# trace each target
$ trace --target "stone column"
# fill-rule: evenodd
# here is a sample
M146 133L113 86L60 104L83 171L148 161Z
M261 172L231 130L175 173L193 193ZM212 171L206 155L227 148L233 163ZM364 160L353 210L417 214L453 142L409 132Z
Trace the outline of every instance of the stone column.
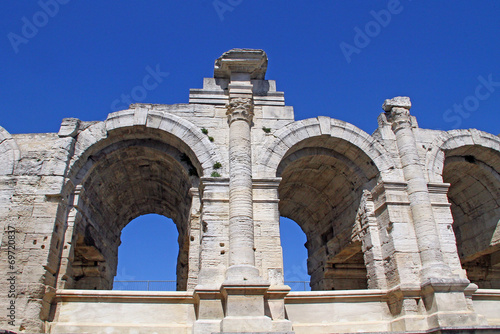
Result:
M415 234L422 266L420 274L421 281L420 292L400 288L402 296L398 298L407 302L422 296L427 312L427 323L429 328L433 328L449 326L473 326L483 323L475 312L468 308L464 292L468 285L469 281L452 274L450 267L445 263L440 242L439 233L434 215L426 179L421 165L415 136L413 132L410 113L411 103L409 97L397 97L384 102L383 108L386 112L388 121L392 123L392 130L396 137L396 143L401 161L404 177L407 184L407 190ZM411 307L402 306L407 310Z
M424 280L434 277L450 277L451 273L450 268L444 262L440 247L440 242L437 228L435 222L426 180L421 166L414 134L412 129L410 112L411 104L409 97L397 97L390 100L386 100L383 105L383 109L388 113L388 119L392 124L392 129L396 137L396 142L401 160L404 176L407 183L407 188L413 221L422 264L421 278Z
M229 128L229 172L230 176L229 189L229 267L226 273L226 280L223 285L222 292L225 304L225 317L221 324L221 331L226 332L249 332L265 329L272 330L271 319L265 316L264 296L269 286L259 275L259 271L255 266L253 202L251 149L251 129L253 114L253 102L252 85L250 81L250 75L246 73L231 74L231 82L229 86L230 99L227 108L227 112Z
M269 332L273 329L271 317L265 316L265 302L264 297L269 287L269 283L263 280L255 264L253 205L252 172L251 149L251 131L253 116L253 86L251 80L264 79L267 62L266 54L261 50L234 49L227 52L216 61L214 74L216 78L228 79L229 100L227 106L227 111L229 130L229 242L229 267L226 273L226 279L222 285L221 290L224 306L224 318L221 323L221 332Z
M230 99L227 109L229 128L229 167L230 171L229 192L229 233L230 241L229 254L230 266L227 272L227 280L247 280L259 276L259 271L255 266L252 185L251 139L250 132L253 114L252 86L248 77L248 81L238 82L229 84Z
M260 80L264 79L267 66L267 56L262 50L240 49L234 49L225 53L215 61L214 78L229 80L228 86L229 100L226 106L228 119L229 131L229 218L229 267L226 274L226 281L231 283L245 281L259 281L259 271L255 266L252 178L251 143L251 131L253 116L253 89L252 80Z

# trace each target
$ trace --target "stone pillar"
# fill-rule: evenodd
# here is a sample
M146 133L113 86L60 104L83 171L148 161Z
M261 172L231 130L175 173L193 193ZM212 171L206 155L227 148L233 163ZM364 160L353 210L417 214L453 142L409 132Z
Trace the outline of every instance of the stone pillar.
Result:
M251 80L264 78L267 65L267 58L263 50L249 50L235 49L227 52L216 61L214 77L229 79L229 100L227 106L229 132L229 267L226 273L226 279L221 288L224 307L224 318L221 323L221 332L272 332L272 319L265 315L265 296L270 284L262 278L255 264L252 174L251 149L251 131L253 116L253 86Z
M227 109L229 128L229 167L230 171L229 194L229 208L230 266L227 273L227 280L246 280L260 276L259 272L255 265L254 242L253 207L252 185L251 144L250 130L253 114L252 86L248 77L241 75L246 81L238 82L229 84L230 99Z
M200 220L201 212L201 205L200 192L198 188L190 188L190 194L192 198L188 227L188 241L189 245L188 254L188 265L186 290L190 291L195 289L198 282L200 267L200 262L201 244L200 240L201 234L201 224Z
M280 235L280 224L278 187L282 178L261 178L259 179L253 178L254 232L255 260L256 266L261 272L261 276L270 283L272 289L277 286L281 288L284 284L283 261L283 256Z
M414 134L412 129L410 112L411 104L409 97L398 97L384 102L383 108L388 114L388 119L392 124L392 129L396 137L396 142L401 160L404 176L407 183L407 190L410 202L410 206L418 244L422 265L421 276L422 280L428 279L434 277L450 277L451 273L450 268L444 262L440 247L440 242L437 228L435 222L426 180L421 166Z
M468 308L464 292L468 285L469 281L452 274L450 267L445 263L440 242L439 233L434 215L426 179L421 165L415 136L413 132L410 113L411 103L409 97L397 97L384 102L383 108L386 113L388 121L392 123L392 129L396 138L396 142L407 187L408 198L422 267L420 274L421 281L420 292L409 289L400 288L403 295L410 293L409 298L399 298L406 302L410 301L415 302L419 294L423 299L427 313L427 323L430 328L449 326L458 326L477 325L481 323L481 319L472 311ZM404 309L411 309L411 306L403 306ZM415 312L418 307L415 303Z
M214 178L203 177L201 181L200 199L202 208L201 212L199 237L195 237L194 243L198 239L200 245L198 283L194 291L196 315L196 321L193 325L193 334L215 333L220 331L221 321L224 317L223 306L221 302L222 296L220 288L225 279L225 274L227 267L227 263L229 238L227 233L228 209L229 196L228 191L229 179L220 177Z
M362 242L362 251L364 255L368 279L368 289L387 289L387 283L385 275L383 251L379 233L379 225L377 221L372 194L368 191L364 190L357 216L360 226L359 237Z
M259 270L255 266L252 175L251 146L251 131L253 116L253 86L251 80L256 79L264 79L267 63L266 54L261 50L233 49L223 54L215 63L214 77L228 79L229 102L226 106L229 126L229 223L229 267L226 273L226 282L230 285L242 283L260 284L264 283L259 274Z
M272 328L273 332L286 333L292 332L292 323L287 318L285 308L285 297L291 290L289 286L284 285L283 257L280 236L280 218L278 205L279 203L278 187L282 178L263 178L259 179L253 178L253 192L255 244L256 251L255 256L256 266L261 272L262 278L269 282L270 286L265 295L265 315L269 316L272 320Z
M74 287L74 280L71 274L74 255L74 249L73 236L75 223L81 219L80 207L79 203L81 194L83 190L82 185L76 186L72 196L72 201L68 210L66 225L62 242L63 246L61 256L61 260L58 272L57 283L57 289L69 289Z

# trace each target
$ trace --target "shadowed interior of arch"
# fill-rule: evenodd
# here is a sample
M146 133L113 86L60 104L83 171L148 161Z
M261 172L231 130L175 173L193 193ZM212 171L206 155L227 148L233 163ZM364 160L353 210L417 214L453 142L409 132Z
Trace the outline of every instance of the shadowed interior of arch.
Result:
M370 190L375 186L379 173L371 159L360 149L345 141L337 138L314 137L301 142L290 149L282 160L278 168L277 176L282 178L278 189L280 215L294 220L304 232L307 238L305 245L308 253L307 268L311 278L311 290L322 290L365 289L376 284L368 282L367 273L358 226L357 215L364 189Z
M178 238L178 233L175 225L172 220L166 217L154 214L147 214L139 217L130 222L122 231L121 236L121 244L118 250L118 263L117 274L114 279L113 290L134 290L169 291L176 290L176 273L177 257L179 253Z
M118 248L122 231L135 218L148 214L155 214L171 218L179 234L176 242L181 251L172 256L177 262L177 290L186 290L188 282L188 261L189 245L188 236L190 211L192 201L189 191L198 181L197 173L189 173L192 165L187 155L178 149L164 142L153 140L121 140L90 156L85 164L85 176L82 180L77 213L74 219L74 227L72 245L74 254L64 274L65 288L108 290L112 288L113 279L116 274L118 258Z
M466 146L447 152L443 173L443 181L451 184L448 194L451 205L451 209L454 221L453 228L456 238L458 253L463 268L467 270L467 275L470 281L485 289L491 288L496 289L500 288L500 173L491 166L500 166L500 155L490 149L480 147Z

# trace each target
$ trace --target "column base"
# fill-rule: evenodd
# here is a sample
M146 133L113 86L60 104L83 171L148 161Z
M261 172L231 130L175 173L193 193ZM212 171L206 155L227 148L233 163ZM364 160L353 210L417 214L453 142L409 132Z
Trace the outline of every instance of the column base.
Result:
M221 295L220 290L205 286L198 285L194 292L196 319L197 319L193 325L193 334L205 334L219 331L221 327L221 320L224 316L221 300Z
M424 316L407 315L398 318L391 322L391 331L396 332L422 331L428 327L428 323L426 317Z
M225 333L229 332L271 332L273 328L271 318L265 315L265 304L264 297L269 287L269 283L267 283L259 277L242 281L236 281L232 282L228 280L222 285L221 290L223 298L225 316L221 323L220 331Z
M465 279L453 278L445 278L441 279L430 279L424 282L421 286L413 284L402 285L390 291L388 295L388 304L392 314L396 317L391 323L391 331L417 331L456 326L472 327L488 325L485 318L475 312L472 306L472 302L467 300L467 294L471 295L473 291L466 291L469 285L469 281Z
M267 291L265 298L265 315L269 316L273 321L273 330L281 332L292 332L292 323L287 319L286 314L285 307L285 303L284 299L291 290L289 286L271 286Z
M228 316L223 319L221 323L220 329L222 333L229 333L234 332L234 333L257 332L272 332L272 321L269 317L265 316Z
M488 325L485 319L470 309L466 297L466 290L469 285L469 281L465 279L430 279L422 284L422 294L424 302L428 315L427 319L429 328L447 327L456 326L475 326Z
M193 325L193 334L218 333L254 333L293 334L291 321L285 319L284 298L291 288L284 286L275 286L269 291L269 284L260 278L256 280L233 282L225 282L219 291L209 287L198 285L194 293L196 315L197 319Z
M197 320L193 325L193 329L192 333L195 334L218 333L219 333L221 326L221 320L208 320L204 319L202 320Z
M272 328L273 332L271 333L283 333L294 334L294 332L292 330L292 322L288 320L273 320L272 323Z
M244 284L266 284L267 282L263 280L260 276L259 270L255 266L249 265L233 265L228 268L226 272L226 279L223 285L229 284L230 285L241 282Z
M425 308L421 299L421 287L417 284L402 284L389 292L388 297L388 304L392 315L396 317L391 323L391 330L399 332L414 331L418 331L429 328L428 327L426 316Z

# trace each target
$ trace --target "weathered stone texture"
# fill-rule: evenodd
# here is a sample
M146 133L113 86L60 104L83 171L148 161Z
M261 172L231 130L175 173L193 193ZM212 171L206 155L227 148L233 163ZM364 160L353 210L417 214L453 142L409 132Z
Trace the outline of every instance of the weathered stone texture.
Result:
M137 333L275 332L313 333L375 331L414 331L448 327L500 326L500 138L474 129L445 132L419 128L416 117L410 114L411 102L406 96L386 100L373 136L346 122L324 116L295 121L292 107L285 106L284 93L276 90L276 82L265 79L268 58L262 50L235 49L224 54L216 63L214 78L204 78L202 89L191 89L188 105L132 104L129 109L111 113L103 122L85 122L72 118L63 120L58 134L10 134L0 126L0 210L2 283L14 274L16 282L16 323L10 327L6 312L0 313L0 327L22 332L79 333L123 333L125 328ZM111 292L117 265L121 231L133 218L152 212L172 218L178 228L177 293ZM313 292L292 292L285 286L279 223L280 215L294 220L307 235L308 268ZM14 273L9 269L9 230L15 230L16 255ZM5 310L13 299L8 297L9 283L0 285L0 308Z

